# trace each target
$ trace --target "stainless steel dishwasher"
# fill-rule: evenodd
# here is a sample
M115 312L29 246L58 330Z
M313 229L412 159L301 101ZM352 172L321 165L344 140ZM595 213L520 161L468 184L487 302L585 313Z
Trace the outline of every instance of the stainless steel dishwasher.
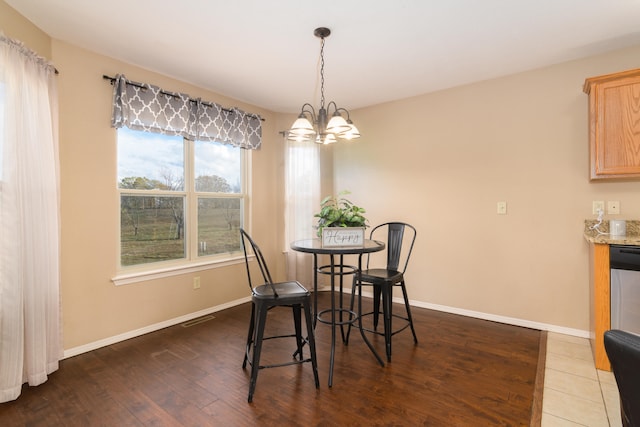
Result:
M640 335L640 247L636 246L610 245L610 269L611 277L610 281L611 299L611 329L619 329Z

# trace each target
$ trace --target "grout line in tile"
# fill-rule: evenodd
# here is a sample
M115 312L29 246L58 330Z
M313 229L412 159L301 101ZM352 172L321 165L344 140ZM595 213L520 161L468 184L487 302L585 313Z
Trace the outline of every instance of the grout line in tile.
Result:
M579 381L593 381L597 384L600 400L596 403L601 403L609 426L614 427L620 426L619 405L619 400L616 396L617 387L613 376L610 372L596 370L594 361L592 357L587 358L582 347L586 346L590 348L590 343L588 339L547 332L547 343L553 342L547 349L545 367L545 372L554 372L553 375L559 372L568 380L574 377ZM560 425L581 425L568 420L557 414L546 412L543 403L542 427ZM568 398L573 394L548 387L546 380L543 389L543 395ZM547 399L547 409L553 406ZM592 366L595 375L590 375Z

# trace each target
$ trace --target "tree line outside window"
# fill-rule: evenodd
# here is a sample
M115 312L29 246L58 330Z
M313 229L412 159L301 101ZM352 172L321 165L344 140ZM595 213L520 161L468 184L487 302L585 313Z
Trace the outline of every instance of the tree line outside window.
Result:
M118 189L120 196L120 263L122 267L137 266L151 263L177 261L193 261L216 257L223 258L240 251L239 229L243 223L243 206L247 195L245 189L245 161L246 151L230 145L207 141L193 141L177 136L170 136L132 130L123 127L118 129Z

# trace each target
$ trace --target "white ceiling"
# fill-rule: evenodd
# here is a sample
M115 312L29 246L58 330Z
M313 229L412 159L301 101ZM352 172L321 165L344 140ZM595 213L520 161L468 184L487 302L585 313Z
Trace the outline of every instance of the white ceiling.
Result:
M277 112L297 112L304 101L319 105L318 84L320 40L312 34L316 27L324 26L333 30L325 45L325 101L334 100L341 107L353 109L527 70L640 44L640 0L325 0L321 1L289 0L3 0L52 37Z

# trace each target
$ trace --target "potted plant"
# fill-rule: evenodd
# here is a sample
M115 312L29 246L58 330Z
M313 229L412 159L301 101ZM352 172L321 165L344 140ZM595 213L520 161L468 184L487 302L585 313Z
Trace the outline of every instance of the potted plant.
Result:
M318 218L317 229L317 233L318 237L322 237L324 229L328 227L357 227L363 230L367 225L367 218L362 214L366 213L365 209L357 206L343 196L350 194L349 191L344 190L337 194L325 197L321 202L321 211L313 216Z

